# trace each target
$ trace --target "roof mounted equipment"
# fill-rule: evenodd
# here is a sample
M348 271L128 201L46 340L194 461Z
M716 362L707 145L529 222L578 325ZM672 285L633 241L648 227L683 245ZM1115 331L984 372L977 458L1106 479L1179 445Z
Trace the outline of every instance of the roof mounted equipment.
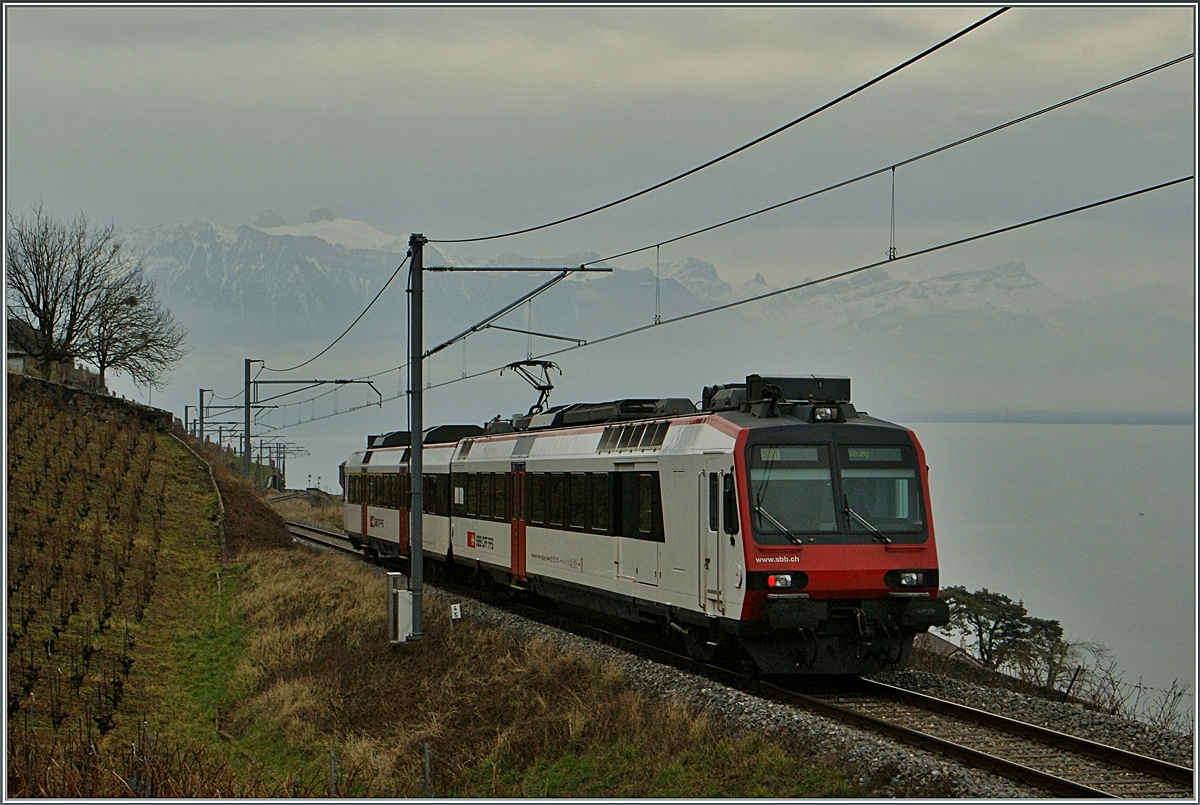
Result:
M539 393L539 397L535 404L531 406L526 415L530 417L545 411L549 396L554 387L550 377L550 369L556 369L562 376L562 370L557 364L551 361L533 359L510 363L500 371L501 376L506 368L516 372L534 387ZM540 380L530 369L541 370Z
M801 376L771 376L765 377L754 374L746 377L746 402L752 404L758 402L769 401L803 403L848 403L850 399L850 377L820 377L815 375Z

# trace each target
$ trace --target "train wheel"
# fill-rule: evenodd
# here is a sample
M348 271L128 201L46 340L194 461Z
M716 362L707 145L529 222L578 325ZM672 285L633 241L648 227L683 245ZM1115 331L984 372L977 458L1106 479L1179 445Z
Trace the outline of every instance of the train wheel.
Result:
M691 628L684 635L684 646L689 657L698 662L711 663L715 656L715 646L709 645L705 635L700 628Z

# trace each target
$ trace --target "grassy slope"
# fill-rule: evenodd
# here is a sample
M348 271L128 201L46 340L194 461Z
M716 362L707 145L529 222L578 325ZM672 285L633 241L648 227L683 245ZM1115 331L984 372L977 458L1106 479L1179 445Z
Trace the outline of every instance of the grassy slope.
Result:
M308 551L274 552L257 554L247 568L241 606L250 638L238 668L239 689L248 693L230 714L231 727L257 756L283 759L282 747L314 758L305 769L290 772L308 780L326 766L329 751L336 751L344 785L363 796L422 796L425 744L430 746L433 793L450 797L593 796L761 796L784 797L864 795L835 766L814 764L801 747L785 747L767 737L728 733L704 715L641 696L628 686L617 668L534 641L521 640L500 627L464 620L450 630L443 601L427 594L425 637L418 643L390 647L385 638L382 577L351 559Z
M153 421L112 401L11 377L7 410L9 441L8 581L10 598L59 612L66 621L37 685L53 683L57 673L81 667L80 648L91 648L81 687L57 685L57 708L67 716L56 720L47 700L55 691L36 687L24 702L10 702L7 730L8 796L247 796L263 790L253 774L235 778L222 748L214 743L209 711L232 667L231 651L242 642L228 611L237 585L216 587L220 553L215 520L216 498L206 470L173 437L154 430ZM8 634L10 648L20 649L41 635L16 629ZM20 571L21 564L63 566L63 571L50 575ZM103 629L95 618L105 602L112 613ZM78 607L53 609L55 602L78 600ZM58 579L45 598L45 579ZM109 697L118 687L122 695L114 704Z
M814 763L799 746L785 747L766 736L729 733L704 715L640 696L627 685L617 668L516 637L501 628L463 620L453 631L443 617L445 602L428 595L424 641L392 647L384 637L383 579L376 571L339 556L293 549L280 519L251 490L219 465L214 468L225 503L229 563L221 567L214 498L206 470L173 437L156 433L147 485L163 494L154 590L144 616L129 632L131 666L113 728L104 735L39 723L15 736L14 718L9 719L9 796L318 796L328 793L328 752L336 752L339 793L366 796L424 796L424 747L430 746L432 792L440 796L864 796L835 765Z

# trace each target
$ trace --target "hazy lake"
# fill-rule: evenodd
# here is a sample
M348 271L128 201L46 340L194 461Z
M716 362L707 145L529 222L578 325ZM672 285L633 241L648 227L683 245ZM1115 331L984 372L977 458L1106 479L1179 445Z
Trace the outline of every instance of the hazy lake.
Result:
M942 586L965 585L970 591L984 587L1024 601L1031 615L1060 620L1068 639L1097 641L1111 648L1127 682L1167 688L1174 679L1194 684L1196 647L1196 486L1192 426L1142 425L982 424L917 423L911 426L925 448L929 465L934 524L938 542Z

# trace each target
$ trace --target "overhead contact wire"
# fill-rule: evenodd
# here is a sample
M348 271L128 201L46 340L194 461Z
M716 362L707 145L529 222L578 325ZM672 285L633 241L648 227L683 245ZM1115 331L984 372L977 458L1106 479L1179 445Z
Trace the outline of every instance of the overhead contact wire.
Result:
M1195 54L1187 54L1171 60L998 125L895 163L797 197L678 236L606 257L583 265L590 265L620 258L679 241L748 219L881 174L916 162L1042 115L1131 82L1193 58ZM406 368L406 364L361 377L355 380L369 379ZM318 399L331 392L326 392L304 401L287 405L298 405Z
M660 326L690 319L748 304L842 278L877 267L951 248L1142 195L1192 180L1193 175L1180 178L1000 228L886 259L736 301L666 319L659 324L648 324L595 339L583 344L566 347L538 355L537 359L544 359L636 334ZM342 412L331 413L292 424L270 429L276 431L329 418L400 398L407 393L402 393L379 401L354 407ZM498 366L431 385L426 389L434 389L493 374L505 367ZM394 371L390 369L378 374Z
M321 351L306 361L291 367L280 369L273 368L263 365L262 370L279 373L285 373L306 366L322 356L340 342L366 314L387 289L411 257L410 251L372 300L341 335Z
M851 185L927 158L1053 111L1146 76L1192 58L1194 54L1187 54L1180 57L1017 118L900 161L802 195L714 224L671 238L595 260L583 265L592 265L628 256L673 243L743 221L825 193Z
M744 299L662 320L662 325L678 322L729 309L849 276L869 269L936 252L1023 228L1163 189L1186 181L1190 181L1195 177L1191 175L1026 221L897 256L893 259L885 259L813 280L806 281ZM614 340L661 326L651 323L589 341L585 344L566 347L539 355L537 359L544 359ZM502 368L498 367L432 385L428 388L437 388L466 380L491 374Z
M619 205L664 187L703 170L744 151L805 121L880 82L962 37L1008 11L1010 7L1003 7L955 34L900 64L817 108L751 141L691 169L639 191L591 209L546 223L504 233L478 237L450 239L429 239L428 243L470 243L505 238L541 230L582 218Z

